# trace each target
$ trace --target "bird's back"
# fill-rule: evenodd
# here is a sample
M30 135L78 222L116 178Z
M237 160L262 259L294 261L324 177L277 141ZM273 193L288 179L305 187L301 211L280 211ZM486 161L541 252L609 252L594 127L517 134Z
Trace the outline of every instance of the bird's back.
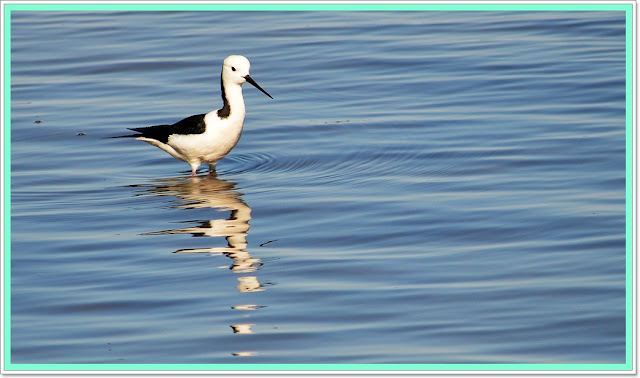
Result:
M206 114L200 114L191 116L171 125L159 125L136 128L130 128L128 129L140 133L134 137L143 137L157 140L163 143L168 143L169 136L176 134L181 135L200 134L204 133L206 129L206 125L204 119Z

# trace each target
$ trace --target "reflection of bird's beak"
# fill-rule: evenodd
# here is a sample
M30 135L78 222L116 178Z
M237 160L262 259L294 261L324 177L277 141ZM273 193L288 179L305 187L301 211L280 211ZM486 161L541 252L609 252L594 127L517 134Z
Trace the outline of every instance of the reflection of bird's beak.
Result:
M245 80L254 86L269 97L273 99L273 97L262 88L248 75L244 76Z

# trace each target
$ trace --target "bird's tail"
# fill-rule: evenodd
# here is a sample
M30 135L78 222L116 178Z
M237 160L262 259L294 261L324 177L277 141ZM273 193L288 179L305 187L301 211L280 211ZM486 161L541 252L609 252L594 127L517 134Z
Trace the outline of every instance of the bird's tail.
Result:
M140 133L135 133L137 134L120 135L118 136L104 137L101 139L106 139L123 138L136 138L142 136L142 134Z

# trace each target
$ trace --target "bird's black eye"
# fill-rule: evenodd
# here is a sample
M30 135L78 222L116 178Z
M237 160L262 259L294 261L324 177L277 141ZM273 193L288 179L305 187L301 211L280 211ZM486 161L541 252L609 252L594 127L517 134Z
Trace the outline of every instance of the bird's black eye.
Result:
M234 71L235 73L236 69L235 67L231 67L232 71Z

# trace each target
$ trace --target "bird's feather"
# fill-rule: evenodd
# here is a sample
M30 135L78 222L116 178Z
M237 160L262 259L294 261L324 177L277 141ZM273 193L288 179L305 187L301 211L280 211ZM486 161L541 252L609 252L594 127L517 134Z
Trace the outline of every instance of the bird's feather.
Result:
M125 135L116 137L114 138L131 137L135 138L140 137L154 139L166 144L170 136L177 134L183 135L196 134L201 134L205 132L206 126L204 119L206 114L200 114L191 116L171 125L160 125L136 128L128 128L138 134Z

